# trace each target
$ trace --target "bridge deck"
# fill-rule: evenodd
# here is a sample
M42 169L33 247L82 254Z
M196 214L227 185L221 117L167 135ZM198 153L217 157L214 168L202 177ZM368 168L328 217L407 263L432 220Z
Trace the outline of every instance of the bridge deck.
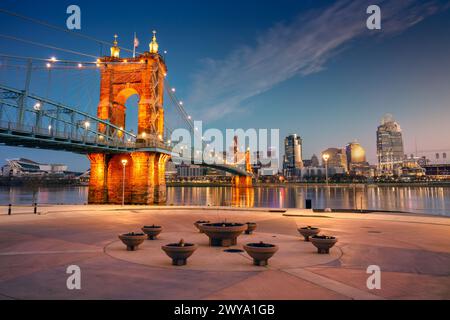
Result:
M72 135L62 132L57 132L50 130L41 128L37 130L33 128L29 128L24 126L20 127L13 123L8 123L0 122L0 143L9 146L25 147L32 148L56 150L66 151L80 154L97 153L121 153L137 151L151 151L170 154L171 152L170 148L163 144L156 141L138 142L129 142L118 140L101 141L100 139L93 139L90 137L79 135Z

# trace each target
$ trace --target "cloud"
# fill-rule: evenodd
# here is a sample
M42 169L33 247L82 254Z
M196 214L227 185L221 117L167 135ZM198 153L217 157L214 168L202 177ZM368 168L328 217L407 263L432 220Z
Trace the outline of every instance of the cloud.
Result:
M258 37L253 46L242 46L237 48L222 60L207 59L203 61L199 72L194 75L193 87L189 99L191 105L197 106L197 113L203 121L216 120L228 114L242 111L242 105L246 100L269 90L278 84L298 75L304 76L322 71L330 57L339 53L354 40L366 36L390 36L400 33L440 10L444 7L433 1L425 3L411 0L393 1L376 1L381 8L382 20L382 30L367 30L366 25L366 9L372 2L345 0L338 1L330 7L301 14L289 23L278 23Z

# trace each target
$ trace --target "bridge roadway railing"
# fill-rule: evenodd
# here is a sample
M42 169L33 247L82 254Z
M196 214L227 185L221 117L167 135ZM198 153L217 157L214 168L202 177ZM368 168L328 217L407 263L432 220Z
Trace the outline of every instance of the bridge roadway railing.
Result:
M11 135L27 137L28 136L51 139L56 139L80 142L88 144L96 144L114 146L119 147L119 146L132 148L135 147L134 141L128 141L124 138L110 137L98 134L94 136L89 134L87 130L84 134L79 132L63 130L57 128L47 127L47 128L15 123L10 121L0 121L0 131L9 133Z
M7 121L0 121L0 143L5 143L8 145L29 146L47 149L61 149L73 151L79 153L99 152L99 147L105 149L116 148L115 152L146 151L151 150L171 154L175 162L194 163L194 158L187 158L172 152L171 146L155 135L148 135L144 138L138 138L134 141L123 138L111 137L98 134L94 136L75 131L58 130L58 128L46 127L48 128L39 127ZM200 165L243 176L252 176L237 164L230 164L211 161L201 161Z
M172 150L172 149L169 144L165 142L161 139L156 136L155 137L145 138L146 139L138 138L137 138L133 146L137 149L153 148L157 148L167 150Z
M70 107L64 104L31 94L24 90L19 90L0 84L0 143L11 145L40 148L71 151L79 153L102 152L127 152L139 149L153 150L170 153L172 147L164 142L164 137L158 134L150 133L143 133L138 136L134 133L112 123L106 119L102 119L79 110L75 107Z
M146 135L148 137L134 140L116 137L112 137L98 134L94 135L90 134L86 131L83 133L75 131L62 130L57 128L47 127L47 128L15 123L10 121L0 121L0 141L10 145L23 145L23 141L28 140L31 144L34 139L37 148L42 146L39 142L46 141L54 141L53 145L57 145L58 142L64 142L70 144L86 145L87 149L86 152L90 151L88 146L92 146L113 148L117 148L129 151L133 151L141 149L158 149L169 152L171 149L169 145L157 137Z
M198 158L190 157L185 153L180 154L176 152L172 152L172 161L176 164L181 165L179 164L192 165L199 165L205 167L219 170L230 173L234 175L243 176L249 176L253 177L253 173L245 171L245 164L235 163L229 163L225 161L213 158L206 159L204 158Z
M0 117L1 129L19 134L39 135L43 137L82 141L88 143L94 143L112 145L127 145L136 139L136 135L108 121L79 110L75 107L71 107L48 99L30 94L28 92L19 90L2 85L0 85Z

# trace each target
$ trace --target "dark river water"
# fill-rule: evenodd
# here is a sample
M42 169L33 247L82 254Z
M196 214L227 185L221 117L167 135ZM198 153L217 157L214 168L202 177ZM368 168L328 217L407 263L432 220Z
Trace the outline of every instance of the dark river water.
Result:
M167 204L180 205L215 205L245 207L298 208L304 208L305 199L312 199L313 208L321 209L328 207L335 209L366 209L398 211L450 216L450 187L380 187L374 186L346 187L323 187L287 186L274 187L272 186L241 189L229 187L168 187L167 194ZM34 190L26 187L0 187L0 204L31 204L35 197L40 204L86 204L88 187L42 187Z

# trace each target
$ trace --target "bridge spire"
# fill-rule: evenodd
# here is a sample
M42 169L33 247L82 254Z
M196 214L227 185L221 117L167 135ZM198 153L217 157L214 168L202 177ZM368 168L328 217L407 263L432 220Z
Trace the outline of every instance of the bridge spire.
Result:
M149 45L149 52L153 54L158 53L158 48L159 46L156 39L156 32L157 31L153 30L153 35L151 43Z
M114 40L113 45L110 50L111 50L111 57L118 58L119 58L120 54L120 48L118 47L118 43L117 39L118 37L116 33L114 36Z

